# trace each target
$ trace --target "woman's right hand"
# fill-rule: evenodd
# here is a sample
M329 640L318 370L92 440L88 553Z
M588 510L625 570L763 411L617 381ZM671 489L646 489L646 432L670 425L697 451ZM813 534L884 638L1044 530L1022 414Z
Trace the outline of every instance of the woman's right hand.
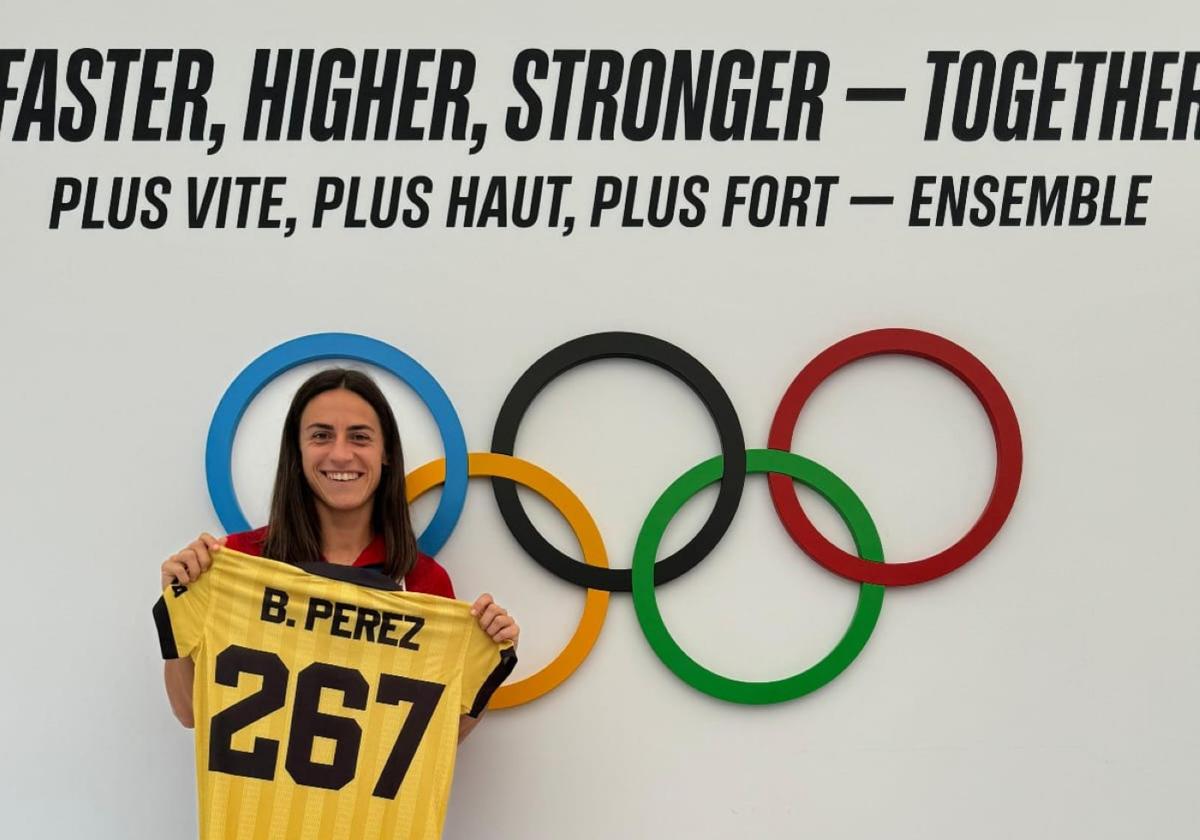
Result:
M173 583L188 584L193 582L211 566L211 552L224 545L226 537L217 538L207 533L202 533L199 537L179 552L168 558L161 566L161 589L165 589Z

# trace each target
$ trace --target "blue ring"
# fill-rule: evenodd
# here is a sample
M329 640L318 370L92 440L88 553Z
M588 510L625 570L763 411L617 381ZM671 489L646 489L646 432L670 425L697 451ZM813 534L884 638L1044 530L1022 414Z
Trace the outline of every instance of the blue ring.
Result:
M248 365L232 382L222 397L213 415L206 442L206 478L211 501L223 527L230 533L249 530L250 526L238 503L233 484L231 464L235 434L246 408L263 387L283 373L305 363L330 359L345 359L372 364L391 373L411 387L434 416L446 454L446 480L437 509L430 523L418 539L418 546L422 552L433 556L442 548L456 525L464 507L468 481L467 445L460 420L448 396L433 376L411 357L391 345L366 336L346 333L320 333L295 338L268 350Z

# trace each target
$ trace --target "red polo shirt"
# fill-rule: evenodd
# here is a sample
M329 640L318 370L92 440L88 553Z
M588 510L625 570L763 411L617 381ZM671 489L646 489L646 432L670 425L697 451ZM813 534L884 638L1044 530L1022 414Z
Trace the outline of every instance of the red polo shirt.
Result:
M450 598L456 598L450 578L444 568L429 556L418 552L416 563L404 580L405 590ZM268 530L265 526L259 529L228 535L225 546L239 552L255 556L263 556L263 546ZM356 559L354 566L370 566L383 564L385 548L382 536L376 535L371 542Z

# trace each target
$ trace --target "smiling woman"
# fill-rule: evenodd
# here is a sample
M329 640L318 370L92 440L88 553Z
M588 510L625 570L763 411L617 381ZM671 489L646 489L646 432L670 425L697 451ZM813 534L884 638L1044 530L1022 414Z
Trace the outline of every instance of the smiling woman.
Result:
M410 591L455 598L450 578L436 561L418 551L406 497L403 453L396 420L381 390L367 374L336 367L313 375L298 388L284 420L268 526L218 539L206 533L161 565L161 587L191 583L211 566L211 552L220 546L293 564L321 562L344 566L372 567ZM193 726L192 689L194 670L191 659L167 660L164 678L172 708L183 725ZM476 599L471 610L483 628L495 642L518 641L519 625L487 593ZM473 727L475 719L463 720L459 740Z
M404 492L404 464L400 438L392 411L375 383L362 372L334 368L314 375L299 387L284 421L270 515L271 526L263 546L266 556L293 563L325 561L352 566L365 546L362 539L382 538L384 574L402 581L416 565L417 549Z

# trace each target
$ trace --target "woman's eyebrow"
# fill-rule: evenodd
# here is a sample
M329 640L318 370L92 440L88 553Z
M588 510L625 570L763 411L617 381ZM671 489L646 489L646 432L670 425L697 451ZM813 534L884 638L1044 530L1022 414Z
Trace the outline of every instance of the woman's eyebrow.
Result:
M333 426L329 424L316 422L318 423L311 423L305 427L305 430L332 430Z

